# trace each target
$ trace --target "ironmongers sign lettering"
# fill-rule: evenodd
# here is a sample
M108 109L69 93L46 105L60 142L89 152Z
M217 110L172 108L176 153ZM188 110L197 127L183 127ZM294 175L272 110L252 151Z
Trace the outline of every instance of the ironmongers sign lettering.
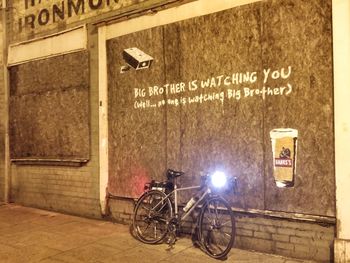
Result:
M70 18L74 16L78 16L97 10L102 9L106 9L107 12L113 9L118 9L124 6L128 6L140 2L147 0L67 0L61 1L54 3L48 0L24 0L24 7L27 14L25 16L18 18L19 33L26 29L34 29L38 27L43 26L57 22L63 21Z

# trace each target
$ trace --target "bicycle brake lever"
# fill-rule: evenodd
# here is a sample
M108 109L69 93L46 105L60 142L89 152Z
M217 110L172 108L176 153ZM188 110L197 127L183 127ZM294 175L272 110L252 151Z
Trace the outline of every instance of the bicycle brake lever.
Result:
M233 185L232 190L233 188L233 193L237 195L239 194L238 187L238 182L237 177L233 177Z

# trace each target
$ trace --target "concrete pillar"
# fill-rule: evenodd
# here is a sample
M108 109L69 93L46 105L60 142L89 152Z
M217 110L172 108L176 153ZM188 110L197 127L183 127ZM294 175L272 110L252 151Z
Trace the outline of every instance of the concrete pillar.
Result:
M335 117L335 157L336 195L337 237L335 241L334 254L336 263L350 262L350 0L332 0L333 16L333 37L334 71L334 101L335 107L334 111Z
M0 187L1 187L0 192L0 202L2 201L6 203L9 201L10 181L9 169L10 161L9 155L8 124L8 118L9 104L8 99L9 95L8 82L8 73L6 64L7 58L7 19L6 2L5 0L1 0L1 6L2 8L0 12L1 19L0 23L1 23L0 30L1 36L0 67L1 80L0 95L1 96L0 100L3 104L1 106L0 119L0 126L2 126L3 131L0 131L0 143L2 144L0 147L1 152L0 154L1 158L0 163L0 180L1 178Z
M99 155L100 169L100 178L99 182L100 186L100 200L101 214L104 215L106 214L106 208L107 203L106 200L108 184L108 103L108 95L107 72L107 65L106 42L106 26L98 28L98 45L99 67L99 143L100 151Z

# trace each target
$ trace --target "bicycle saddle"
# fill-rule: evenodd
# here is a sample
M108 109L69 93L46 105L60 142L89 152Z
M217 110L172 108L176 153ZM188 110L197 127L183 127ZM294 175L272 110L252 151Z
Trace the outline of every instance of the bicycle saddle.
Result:
M184 172L172 170L173 169L168 169L167 172L167 178L169 179L173 179L180 176L184 174Z

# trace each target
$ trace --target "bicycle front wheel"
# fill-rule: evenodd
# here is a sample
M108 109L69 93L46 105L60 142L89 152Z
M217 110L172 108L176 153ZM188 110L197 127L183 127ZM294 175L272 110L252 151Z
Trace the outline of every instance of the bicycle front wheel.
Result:
M235 220L231 208L225 199L219 196L210 197L203 206L201 212L199 220L199 239L205 250L210 256L214 258L219 259L226 257L230 251L233 245L235 237Z
M142 195L139 199L135 207L133 219L133 225L135 233L139 240L145 243L150 244L154 244L160 242L164 238L167 233L167 222L172 215L172 206L170 201L163 192L156 190L151 190Z

